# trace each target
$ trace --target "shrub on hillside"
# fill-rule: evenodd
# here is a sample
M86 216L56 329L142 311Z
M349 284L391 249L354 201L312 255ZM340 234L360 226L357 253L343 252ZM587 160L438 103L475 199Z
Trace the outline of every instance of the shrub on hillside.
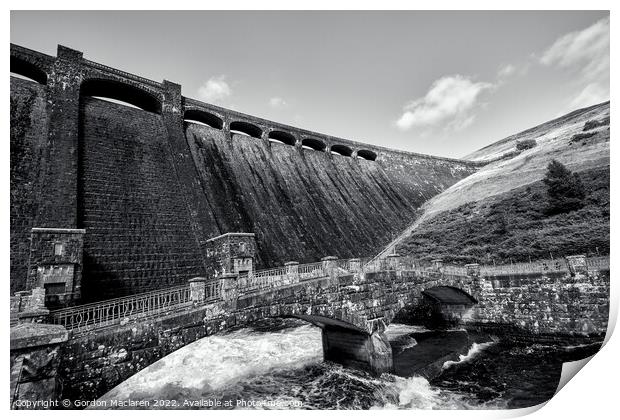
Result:
M518 140L516 143L516 149L522 151L520 150L525 150L530 149L535 147L537 143L535 139L524 139L522 140Z
M595 136L597 132L591 131L587 132L584 132L573 135L570 141L572 143L576 143L591 137Z
M601 126L605 126L610 124L610 117L607 117L601 120L592 120L588 121L584 124L583 131L588 131Z
M552 160L547 167L547 172L543 181L547 186L547 193L548 205L546 210L548 214L557 214L570 212L582 208L585 203L585 190L579 175L570 171L562 164L556 160Z

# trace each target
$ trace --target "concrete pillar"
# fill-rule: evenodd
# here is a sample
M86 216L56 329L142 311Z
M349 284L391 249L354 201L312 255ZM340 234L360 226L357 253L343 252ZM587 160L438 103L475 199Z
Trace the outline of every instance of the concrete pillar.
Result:
M325 275L331 277L332 279L335 277L336 271L336 262L339 258L335 256L325 256L327 257L321 258L323 271Z
M236 309L239 292L238 283L238 278L236 274L232 273L228 273L224 274L220 274L217 278L221 283L221 291L222 299L227 307L232 310Z
M573 255L571 256L567 256L566 259L571 275L587 275L587 259L585 255Z
M349 265L349 269L350 267L351 272L356 273L362 272L361 259L358 258L348 259Z
M441 259L433 259L432 261L431 259L432 266L434 270L439 272L443 272L443 260Z
M293 284L298 283L300 279L299 276L299 262L295 261L291 261L284 264L286 269L287 281L288 284Z
M378 375L392 370L393 364L392 350L386 335L381 332L375 332L371 334L355 330L331 326L327 326L322 329L323 352L325 360L332 361L350 367L362 369Z
M206 295L205 287L206 283L206 278L202 277L196 277L189 280L190 290L190 295L192 302L196 305L205 301Z
M387 255L386 259L387 265L388 270L399 270L400 268L400 260L401 258L399 254L394 253L392 254Z

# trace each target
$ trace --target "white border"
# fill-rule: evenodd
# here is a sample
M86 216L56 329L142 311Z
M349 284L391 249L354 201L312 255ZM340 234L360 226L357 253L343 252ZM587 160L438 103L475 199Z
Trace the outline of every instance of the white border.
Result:
M476 419L513 417L535 411L530 418L537 419L549 418L580 419L613 418L617 411L615 400L619 398L616 383L619 379L618 358L620 354L619 338L612 336L606 345L574 379L570 381L547 405L538 410L484 411L463 412L441 411L436 412L407 410L382 412L366 411L352 413L347 411L332 412L326 411L309 412L287 411L252 412L251 416L260 418L321 416L343 418L352 416L370 418L384 415L393 418L423 418ZM429 2L394 0L373 1L361 0L354 2L323 0L290 2L282 1L268 1L258 2L235 0L214 2L202 1L166 2L158 0L146 3L132 0L109 0L104 2L54 1L53 5L58 9L73 10L140 10L144 6L159 10L193 10L202 9L225 10L255 10L259 8L266 10L335 10L348 9L352 5L359 10L411 9L418 10L611 10L612 29L611 33L612 45L617 45L614 32L616 2L595 0L585 1L566 1L530 0L497 2L476 0L465 1L449 0L440 0ZM5 409L12 418L66 418L87 416L95 418L110 415L106 412L54 411L50 412L10 411L7 397ZM10 9L23 10L49 9L52 3L48 1L19 1L9 0L3 18L6 37L10 39ZM4 238L2 257L5 279L9 278L9 199L2 208ZM232 412L184 411L180 415L200 418L216 416L239 418L249 413L238 411ZM161 411L149 412L121 411L111 415L134 419L138 417L168 418L172 413ZM0 335L4 341L2 348L4 360L8 362L8 340L9 334L8 303L2 300L6 315ZM4 197L9 197L8 173L9 163L9 144L7 135L2 143L2 156L5 170ZM610 324L615 324L618 310L618 281L612 279L611 313ZM616 161L617 153L612 145L611 186L611 196L618 197ZM4 99L4 133L8 133L10 122L9 103ZM612 262L615 252L615 235L617 231L614 216L611 221L612 245ZM616 68L617 57L611 49L611 69ZM3 65L8 69L8 53L2 56ZM5 395L9 396L9 383L4 379ZM616 84L612 76L611 90L614 97ZM5 99L9 96L9 85L5 82ZM616 115L616 104L611 101L612 115ZM612 200L612 214L615 215L616 201Z

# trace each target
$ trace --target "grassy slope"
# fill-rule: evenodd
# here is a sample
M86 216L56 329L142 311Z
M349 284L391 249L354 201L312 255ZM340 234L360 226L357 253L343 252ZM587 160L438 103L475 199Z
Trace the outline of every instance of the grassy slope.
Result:
M609 243L609 126L595 128L596 135L580 142L571 142L572 136L581 132L586 121L609 117L609 102L595 106L580 110L499 141L467 156L468 159L481 160L492 159L514 149L516 141L520 139L536 139L537 146L513 158L490 164L425 203L419 217L384 253L390 252L394 247L400 254L421 257L442 257L448 260L492 262L525 261L529 258L549 257L549 251L555 256L584 252L608 253ZM545 174L547 164L552 159L558 160L572 170L580 173L589 192L587 206L578 212L548 217L542 211L545 205L545 188L541 181Z

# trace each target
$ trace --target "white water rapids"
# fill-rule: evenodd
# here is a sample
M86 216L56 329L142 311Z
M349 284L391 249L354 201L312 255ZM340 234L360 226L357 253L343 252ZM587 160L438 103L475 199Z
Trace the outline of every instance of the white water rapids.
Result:
M388 374L378 377L323 361L321 334L320 328L294 321L285 328L268 331L245 328L224 334L206 337L174 352L138 373L103 396L99 401L126 400L171 401L175 404L166 408L197 408L196 401L234 400L279 401L282 406L265 408L414 408L423 409L474 408L463 395L431 386L425 378L415 376L406 378ZM415 346L416 342L409 334L425 330L418 327L394 324L387 331L388 337L405 348ZM471 350L463 360L473 357L480 347ZM233 404L233 408L246 408Z

